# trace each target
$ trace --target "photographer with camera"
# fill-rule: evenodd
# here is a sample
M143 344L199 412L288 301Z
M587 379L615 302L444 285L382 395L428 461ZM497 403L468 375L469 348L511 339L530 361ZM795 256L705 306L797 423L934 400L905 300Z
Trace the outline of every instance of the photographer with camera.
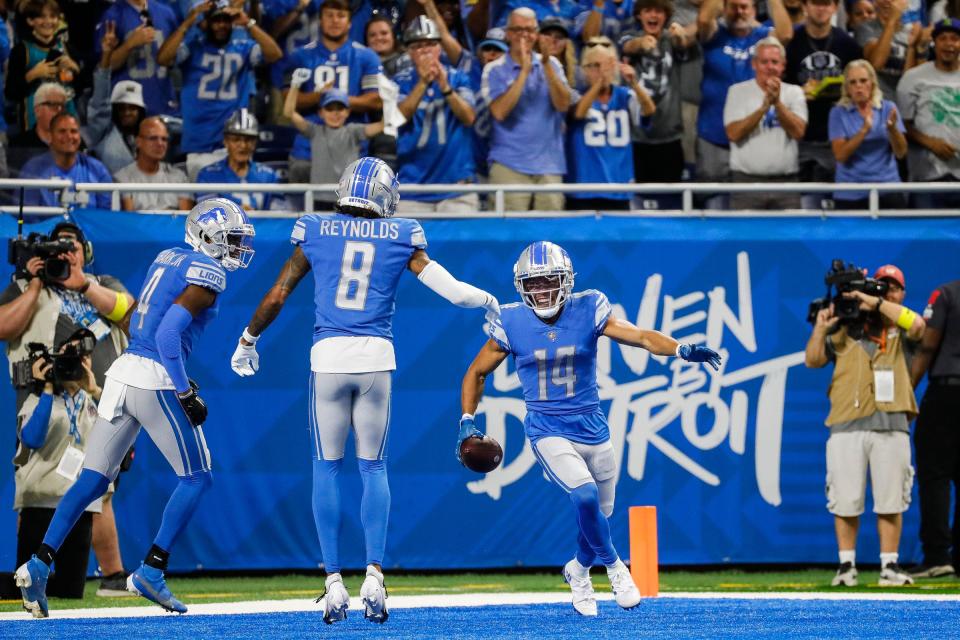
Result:
M806 367L819 368L833 361L834 369L828 393L831 408L825 423L831 430L826 449L827 474L826 478L827 508L834 516L840 564L831 586L857 586L855 547L860 514L864 511L867 472L869 468L881 550L880 586L900 586L914 581L898 564L898 549L902 526L902 514L909 506L913 481L908 423L918 414L908 362L925 330L924 319L904 305L905 281L902 271L891 264L879 268L871 280L860 270L836 261L825 281L838 292L815 316L813 330L806 347Z
M88 274L83 270L93 259L93 245L87 242L81 229L74 222L64 221L55 226L49 237L31 235L11 241L9 259L16 269L13 281L0 296L0 340L5 340L12 379L18 363L30 362L30 343L37 343L49 349L63 343L79 329L89 329L97 342L91 352L91 368L97 386L104 385L106 371L127 346L127 339L122 327L127 312L133 305L133 299L119 280L110 276ZM126 593L112 506L107 499L102 514L94 518L94 549L104 577L99 595L118 595ZM21 411L30 394L28 387L32 381L15 381L17 401L17 411Z
M27 377L21 381L30 390L18 414L18 449L13 462L16 467L14 509L19 513L17 533L17 566L28 560L42 539L60 500L76 479L82 465L87 437L96 421L96 404L101 392L91 368L90 352L96 343L92 333L83 328L53 353L39 343L31 344L31 360L22 363L26 371L17 372ZM97 500L86 510L56 555L57 571L48 588L48 594L66 598L83 598L95 513L100 513L103 501Z

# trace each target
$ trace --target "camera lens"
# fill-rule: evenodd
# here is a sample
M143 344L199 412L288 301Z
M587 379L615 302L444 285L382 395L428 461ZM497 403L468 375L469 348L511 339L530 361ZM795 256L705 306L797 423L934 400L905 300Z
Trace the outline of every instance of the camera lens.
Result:
M52 257L45 260L44 265L44 271L46 279L52 281L64 281L69 277L70 271L70 265L66 260L59 258Z

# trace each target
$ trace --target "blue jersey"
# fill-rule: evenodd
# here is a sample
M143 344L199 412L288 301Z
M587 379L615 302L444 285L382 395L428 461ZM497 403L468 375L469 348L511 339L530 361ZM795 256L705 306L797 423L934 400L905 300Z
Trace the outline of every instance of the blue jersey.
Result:
M219 48L209 42L202 32L194 31L190 42L182 43L176 55L184 76L181 98L183 121L181 148L182 153L214 151L222 144L224 124L232 113L249 105L250 97L256 93L253 69L262 59L261 47L250 38L245 29L234 28L230 40L225 47Z
M226 274L220 264L211 258L189 248L177 247L161 251L149 268L135 310L130 321L130 343L126 352L147 358L162 364L156 344L156 331L161 321L174 302L190 284L200 286L219 294L225 290ZM219 304L218 299L214 304L195 317L183 333L181 339L183 360L189 357L195 340L217 315Z
M310 264L314 276L316 313L313 342L336 336L370 336L392 340L392 322L399 279L415 250L426 248L425 234L418 221L404 218L370 219L336 213L303 215L296 223L291 234L291 242L300 247Z
M639 123L641 117L639 104L633 91L623 86L614 86L610 100L605 104L598 100L594 101L583 120L573 119L568 134L569 160L567 182L578 183L630 183L634 181L634 172L631 139L632 126ZM622 200L630 200L630 193L595 193L588 196Z
M113 179L108 169L98 160L82 152L76 154L76 160L72 167L66 171L57 166L51 151L32 158L25 163L21 170L20 178L51 179L65 179L75 183L112 183ZM29 189L25 190L25 205L61 207L60 191L46 189ZM105 192L90 194L89 206L104 209L111 209L110 194Z
M250 161L247 175L242 178L235 173L228 163L227 159L223 159L205 166L199 171L196 181L200 183L272 184L280 183L278 175L273 168L254 161ZM276 193L236 192L238 193L204 193L197 200L213 197L222 197L235 202L245 208L259 210L283 209L286 205L282 194Z
M439 85L435 81L427 88L414 113L398 131L397 146L397 157L400 168L398 178L402 184L454 183L464 181L473 181L476 175L473 152L472 135L469 128L457 118L441 93ZM473 108L475 100L469 76L451 67L447 67L447 75L450 87L468 104ZM403 101L419 81L419 76L414 67L400 72L394 79L399 88L398 101ZM435 201L450 197L450 193L432 194L409 194L406 199Z
M130 51L124 66L111 73L112 84L125 80L132 80L141 84L147 115L167 114L172 115L177 113L175 95L168 68L157 63L157 53L164 40L176 30L180 23L173 10L167 5L154 1L146 5L150 24L154 29L154 42ZM119 0L105 11L96 29L95 48L97 58L101 57L102 49L101 43L107 22L113 22L120 42L124 42L131 32L147 22L147 17L125 0Z
M328 83L332 82L334 87L343 91L352 97L372 92L378 92L378 77L382 70L379 58L372 50L356 42L349 41L338 49L332 51L326 48L321 41L317 40L293 52L285 62L285 71L288 76L294 69L305 68L313 70L313 76L299 89L303 92L314 92ZM298 134L290 154L295 158L310 159L310 141L302 135ZM364 117L350 116L352 122L366 122Z
M530 309L519 302L501 306L500 316L489 324L489 336L513 356L528 412L559 417L555 420L533 419L526 421L528 435L533 439L547 435L562 435L578 441L592 443L604 441L609 437L605 420L563 420L562 416L579 416L599 413L599 396L596 378L597 340L601 336L611 312L609 302L604 294L593 289L570 295L554 325L545 323Z
M288 58L293 52L320 37L318 13L323 0L311 0L305 9L299 13L288 30L277 42L283 53L283 58L272 65L270 71L272 84L277 87L283 86L284 74ZM263 12L269 22L275 22L297 8L300 3L296 0L266 0L262 5Z

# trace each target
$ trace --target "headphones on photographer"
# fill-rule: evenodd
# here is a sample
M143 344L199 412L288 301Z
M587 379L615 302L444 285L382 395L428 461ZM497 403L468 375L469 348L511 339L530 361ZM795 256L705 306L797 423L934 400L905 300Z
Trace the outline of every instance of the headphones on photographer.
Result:
M74 222L67 220L57 224L50 233L50 239L56 239L59 233L66 231L73 233L83 249L84 259L84 266L90 265L94 259L94 252L92 243L86 239L82 229Z

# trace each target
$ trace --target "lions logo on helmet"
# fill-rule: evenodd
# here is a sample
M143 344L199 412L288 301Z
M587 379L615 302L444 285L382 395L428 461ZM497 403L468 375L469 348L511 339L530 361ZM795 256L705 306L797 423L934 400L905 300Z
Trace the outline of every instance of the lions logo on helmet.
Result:
M553 243L545 241L539 241L533 243L524 249L514 267L514 282L516 289L525 305L533 310L538 317L546 319L555 316L572 293L575 276L569 256L563 248Z
M424 15L420 15L413 20L403 33L403 42L407 45L419 41L433 41L440 42L442 38L439 30L435 22Z
M373 215L386 218L394 215L399 199L399 182L392 169L382 160L371 157L365 157L357 160L346 167L339 181L336 193L338 211L355 215Z
M251 245L255 231L246 214L240 206L229 200L222 198L211 198L199 202L188 214L185 225L185 240L193 249L218 261L226 270L231 271L248 266L255 252Z

